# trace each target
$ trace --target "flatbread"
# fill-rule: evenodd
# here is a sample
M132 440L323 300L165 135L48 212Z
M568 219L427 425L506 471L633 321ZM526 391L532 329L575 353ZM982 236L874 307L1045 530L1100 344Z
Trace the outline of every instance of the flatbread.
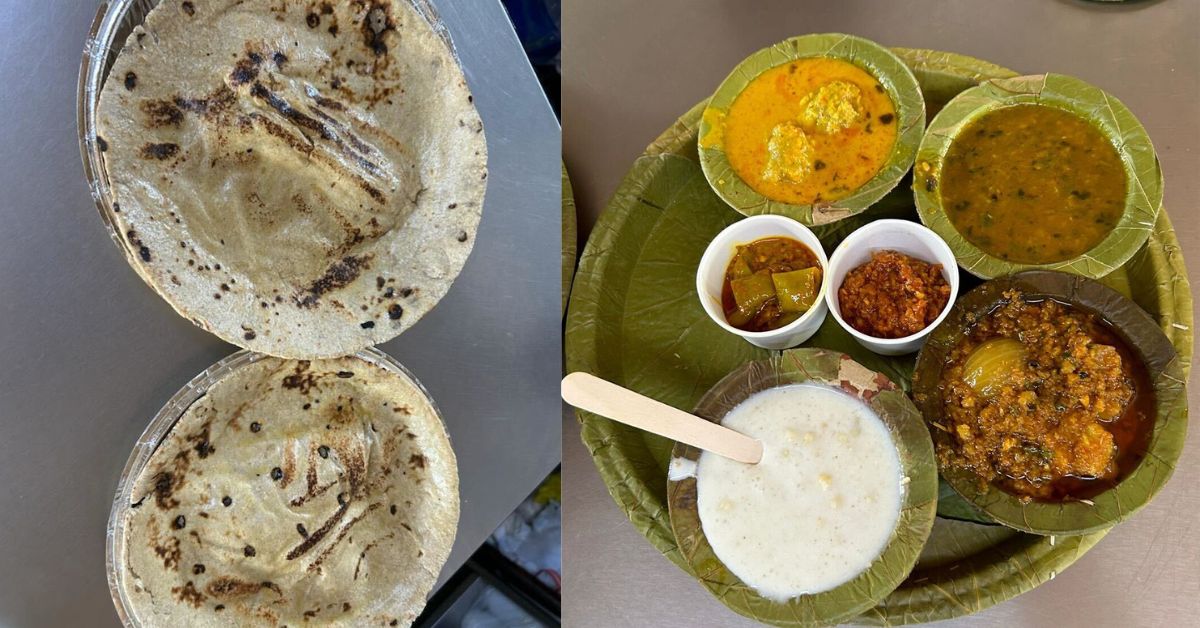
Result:
M243 367L215 385L183 414L132 484L130 507L122 516L125 556L118 556L120 585L132 614L142 626L408 625L418 615L450 551L460 514L456 461L441 421L425 395L407 378L355 357L307 362L265 358Z
M386 341L413 325L445 295L473 247L486 187L486 145L482 124L456 57L426 21L404 0L305 2L294 0L164 0L133 30L109 72L100 97L97 126L116 224L128 244L129 259L142 277L181 314L230 343L268 354L294 358L335 357Z

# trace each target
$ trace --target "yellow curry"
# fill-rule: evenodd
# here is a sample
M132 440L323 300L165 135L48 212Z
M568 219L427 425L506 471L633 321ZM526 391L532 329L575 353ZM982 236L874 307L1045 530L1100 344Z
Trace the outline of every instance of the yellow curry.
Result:
M735 100L723 120L722 139L726 155L735 173L753 189L772 200L795 204L807 204L838 200L855 192L884 166L896 141L898 122L895 107L883 86L874 77L854 64L830 58L812 58L793 61L770 69L753 79Z

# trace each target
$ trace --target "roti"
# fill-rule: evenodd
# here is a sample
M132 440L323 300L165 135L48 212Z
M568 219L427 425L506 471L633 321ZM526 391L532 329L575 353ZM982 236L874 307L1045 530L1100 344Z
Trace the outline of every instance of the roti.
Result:
M117 533L125 536L125 555L116 557L122 596L138 626L408 625L418 615L450 551L460 514L456 462L440 417L423 392L410 379L355 357L307 362L263 357L220 381L182 415L136 478Z
M164 0L132 31L109 72L99 100L96 140L102 151L115 224L128 245L127 256L142 277L182 315L229 342L266 354L294 358L334 357L384 342L412 326L444 296L472 250L481 213L487 178L484 128L455 55L421 15L404 0L305 3L296 0Z

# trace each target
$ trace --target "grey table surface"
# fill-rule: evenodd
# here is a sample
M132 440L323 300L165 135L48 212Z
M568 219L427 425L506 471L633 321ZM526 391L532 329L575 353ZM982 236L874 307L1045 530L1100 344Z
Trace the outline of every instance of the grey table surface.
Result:
M1081 77L1115 94L1138 115L1155 143L1165 170L1167 207L1194 274L1200 254L1200 1L1164 0L1112 6L1064 0L908 1L686 0L567 0L564 4L563 151L578 203L582 239L638 153L682 113L712 92L736 62L760 48L790 36L813 32L848 32L886 44L957 51L1029 73L1053 71ZM946 626L1196 626L1200 605L1200 429L1194 424L1174 478L1145 510L1110 533L1100 544L1056 579L1028 593L970 617L943 622ZM640 536L609 497L583 445L574 418L564 414L564 620L568 626L739 626L751 624L714 601L700 586L662 557ZM1194 409L1200 389L1193 378L1188 399Z
M163 403L195 374L236 350L181 318L137 277L109 238L90 197L81 166L75 122L76 82L84 41L98 6L94 0L0 1L0 320L0 519L0 627L117 626L105 578L105 529L116 484L134 441ZM461 480L462 514L456 542L442 577L450 575L561 460L557 385L560 344L559 127L499 0L434 0L456 43L487 132L490 174L483 218L474 252L446 299L418 324L382 348L410 368L440 404L457 455Z

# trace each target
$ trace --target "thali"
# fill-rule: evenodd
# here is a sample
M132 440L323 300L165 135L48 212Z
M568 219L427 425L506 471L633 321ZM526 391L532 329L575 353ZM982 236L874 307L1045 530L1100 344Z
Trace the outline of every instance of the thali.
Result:
M633 165L598 222L581 257L572 290L566 333L568 370L590 372L682 409L691 409L709 387L740 364L769 355L718 329L696 302L692 286L695 267L706 245L722 228L742 218L711 191L700 168L696 148L697 132L704 103L699 103L656 139ZM903 624L946 619L976 612L1047 582L1093 547L1106 532L1070 537L1031 536L1005 528L955 520L973 518L972 510L944 489L937 522L916 568L900 588L854 621L865 624ZM612 496L640 532L671 561L687 571L669 524L666 493L667 464L672 442L581 412L582 436ZM1160 213L1147 245L1103 282L1135 301L1155 319L1175 348L1186 370L1191 358L1191 298L1181 252L1166 212ZM930 117L956 94L986 79L1016 76L1016 72L977 59L933 50L893 49L917 76ZM830 319L806 345L846 352L867 367L882 373L908 390L914 357L882 358L863 349ZM815 229L829 251L853 229L876 218L916 218L908 181L862 214Z

